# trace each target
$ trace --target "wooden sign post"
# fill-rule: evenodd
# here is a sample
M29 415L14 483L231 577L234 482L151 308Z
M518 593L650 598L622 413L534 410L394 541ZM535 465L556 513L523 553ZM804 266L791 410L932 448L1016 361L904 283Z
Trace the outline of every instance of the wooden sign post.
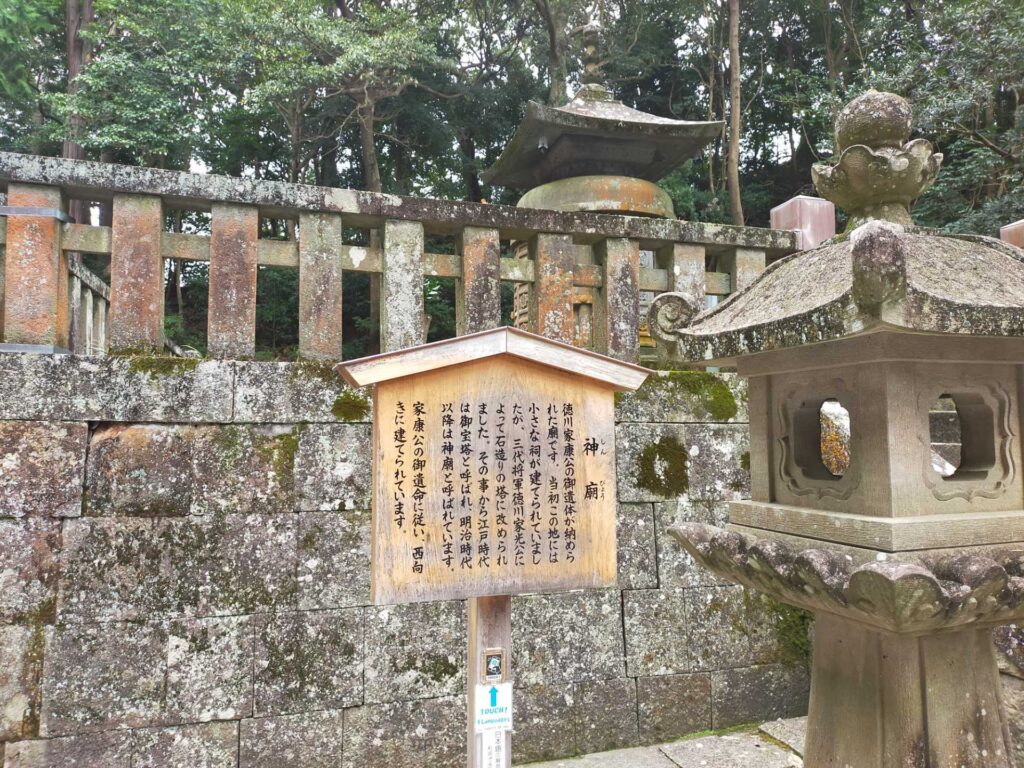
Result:
M647 378L648 370L508 327L339 364L338 371L354 386L373 385L373 430L372 597L375 605L469 598L468 716L469 768L506 768L510 765L512 720L511 595L614 585L616 580L616 505L613 392L635 390Z

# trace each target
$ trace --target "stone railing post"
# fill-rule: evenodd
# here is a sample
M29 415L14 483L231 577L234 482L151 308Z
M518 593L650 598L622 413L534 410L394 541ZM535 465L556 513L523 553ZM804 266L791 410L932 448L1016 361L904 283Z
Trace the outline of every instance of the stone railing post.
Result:
M53 213L63 211L63 197L60 188L12 183L8 188L7 205L13 208L36 209L41 215L25 215L21 213L7 217L7 234L4 289L4 341L15 344L38 345L46 348L66 349L69 342L68 273L66 259L61 248L61 221Z
M107 350L107 322L108 304L107 300L100 296L95 296L93 307L92 330L92 348L89 353L101 354L105 354Z
M836 235L836 220L835 205L831 202L821 198L799 195L771 209L770 214L770 224L773 229L790 230L798 234L798 247L802 250L809 250Z
M730 276L730 292L735 293L749 286L766 268L766 256L764 251L744 248L736 248L732 251L719 256L719 268Z
M75 354L85 354L84 344L83 311L83 293L91 293L87 287L83 288L82 280L73 272L68 275L69 286L68 290L69 312L69 333L68 348ZM71 258L76 258L78 254L72 254Z
M656 264L668 272L668 291L685 294L699 308L706 307L706 257L704 245L676 243L659 249L655 254Z
M461 231L458 246L461 255L462 275L456 294L456 325L458 336L499 327L501 322L500 261L500 243L498 230L473 227L467 227Z
M257 283L257 257L259 222L258 208L252 206L224 204L212 205L208 305L208 353L211 357L226 358L249 358L255 354L256 291Z
M381 283L381 313L380 332L381 352L393 351L421 344L425 341L423 257L424 251L424 232L422 223L413 221L387 220L384 225L383 240L383 259Z
M534 264L535 276L532 307L532 328L537 334L571 345L575 337L575 323L573 307L574 291L573 279L575 250L570 235L538 234L530 242L530 249Z
M113 350L146 350L158 352L163 351L164 274L161 244L163 228L163 206L160 197L150 196L115 194L113 205L111 256L111 296L109 342Z
M80 354L94 354L94 347L94 293L90 288L86 287L82 292L82 305L80 311L80 324L82 336L81 349Z
M7 231L7 221L6 217L0 217L0 235L2 235L4 244L0 251L0 342L4 342L4 312L5 290L5 275Z
M68 261L70 293L69 297L70 321L69 349L76 354L94 354L103 352L103 347L96 347L97 329L96 323L97 311L96 304L100 303L105 314L106 299L110 294L109 288L100 278L85 267L78 254L70 254Z
M1000 228L1000 239L1019 248L1024 248L1024 219L1007 225Z
M595 325L597 349L611 357L628 362L637 362L639 358L639 335L640 317L639 284L640 254L639 243L625 238L610 238L595 244L594 251L596 259L603 267L603 283L601 300L595 303L596 312Z
M300 215L299 229L299 353L304 359L342 360L342 285L342 216L330 213L309 213Z

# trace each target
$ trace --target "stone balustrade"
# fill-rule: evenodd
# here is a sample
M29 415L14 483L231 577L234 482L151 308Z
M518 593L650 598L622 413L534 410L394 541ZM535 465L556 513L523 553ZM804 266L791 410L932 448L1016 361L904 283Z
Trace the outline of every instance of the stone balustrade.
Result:
M349 271L380 274L380 337L382 350L394 350L424 340L423 283L426 276L458 279L456 312L459 329L493 326L500 323L500 283L531 284L533 330L567 341L580 343L628 361L639 355L638 329L641 292L683 291L704 303L704 295L723 296L753 280L769 260L798 249L796 232L603 214L569 213L369 193L359 191L0 153L0 186L7 190L7 219L0 218L0 241L6 244L6 278L3 293L3 342L47 348L99 351L98 326L113 351L163 349L164 259L209 262L208 353L216 358L245 358L254 355L257 271L261 265L298 268L300 292L299 323L300 356L313 359L340 359L342 347L342 274ZM110 227L65 222L51 213L65 210L68 198L113 203ZM107 294L69 265L73 252L110 257L111 285ZM211 235L168 232L165 213L176 210L206 211L211 215ZM260 238L260 218L295 221L296 239L287 241ZM90 300L95 314L109 299L109 328L86 323L80 318ZM510 243L528 243L530 259L516 258ZM655 267L640 267L640 250L655 252ZM450 243L449 253L427 251L427 244ZM92 299L78 297L83 285L92 288ZM580 314L589 318L581 335Z

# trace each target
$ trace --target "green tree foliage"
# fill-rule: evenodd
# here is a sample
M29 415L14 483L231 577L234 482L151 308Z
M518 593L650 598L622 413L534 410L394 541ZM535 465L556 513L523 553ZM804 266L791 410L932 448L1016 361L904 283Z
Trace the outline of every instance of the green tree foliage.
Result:
M0 0L0 148L50 154L59 153L59 146L45 141L43 126L51 119L47 107L47 95L54 91L63 91L66 87L66 72L64 66L62 4L53 0Z
M57 0L0 0L0 148L58 155L62 139L73 138L94 158L186 169L197 165L219 173L480 201L514 203L522 191L486 187L478 175L496 159L520 120L527 100L564 102L579 87L579 29L593 15L604 25L604 69L609 85L628 105L665 117L729 119L728 13L725 0L282 0L95 0L96 19L83 30L92 50L73 97L67 95L63 4ZM739 170L746 222L766 226L770 208L797 193L811 193L810 166L831 156L833 118L844 103L871 86L904 93L915 103L915 135L928 136L945 156L945 170L915 209L921 224L992 235L1005 223L1023 217L1024 92L1024 0L761 0L740 3L742 140ZM662 180L681 218L730 221L725 162L728 143L725 131L706 152ZM286 278L261 274L259 345L286 351L294 348L296 288ZM177 336L202 344L195 325L205 319L203 269L184 269ZM367 277L353 274L346 284L346 331L352 339L370 328ZM449 284L430 284L427 297L432 336L452 333ZM263 222L268 235L284 237L295 227L287 222ZM178 307L175 285L168 290L168 306ZM80 117L81 129L72 137L71 116ZM366 245L365 231L349 238Z

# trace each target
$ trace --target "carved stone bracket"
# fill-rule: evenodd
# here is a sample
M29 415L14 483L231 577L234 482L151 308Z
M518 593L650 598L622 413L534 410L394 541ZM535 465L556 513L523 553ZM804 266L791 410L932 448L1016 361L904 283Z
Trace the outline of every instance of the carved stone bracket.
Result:
M686 523L669 530L698 562L720 576L764 592L785 603L813 611L826 611L889 633L920 634L959 630L969 625L992 626L1024 619L1024 583L1021 552L1007 552L999 562L989 557L966 554L941 558L930 566L887 560L854 567L847 557L821 548L795 552L779 541L755 539L704 524Z

